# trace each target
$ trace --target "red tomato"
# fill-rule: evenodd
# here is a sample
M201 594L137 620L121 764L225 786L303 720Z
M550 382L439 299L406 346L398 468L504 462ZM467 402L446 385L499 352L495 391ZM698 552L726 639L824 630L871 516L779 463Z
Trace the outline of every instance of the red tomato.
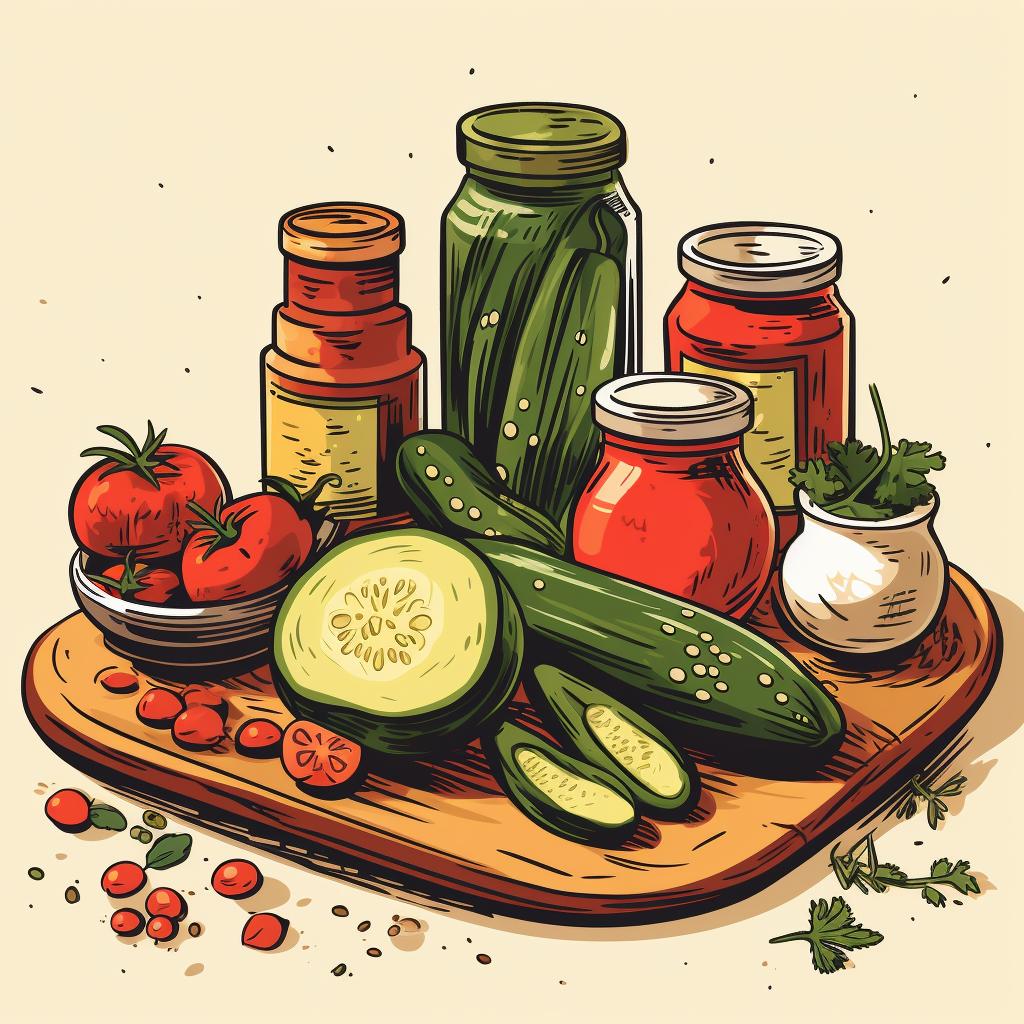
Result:
M212 514L200 501L188 505L201 521L185 548L182 567L182 581L189 599L199 604L232 600L266 591L288 578L306 561L312 549L313 540L314 504L322 489L330 483L339 483L339 477L329 474L320 478L304 496L289 482L274 477L265 480L281 494L260 493L242 498Z
M208 749L217 745L225 736L224 720L214 709L204 706L194 706L187 709L176 717L172 726L172 736L177 744L187 749L194 750Z
M245 722L235 733L235 746L237 751L249 757L258 758L273 757L280 749L283 737L282 730L277 724L266 719L256 719Z
M172 940L178 933L178 921L166 916L155 916L150 918L146 928L146 935L157 942Z
M112 864L104 872L101 881L101 887L107 895L118 898L123 898L131 896L140 891L146 883L146 874L141 866L133 862L124 861Z
M277 948L283 942L289 927L289 921L271 913L258 913L250 916L244 925L241 938L242 943L245 947L261 950L271 950Z
M281 755L283 766L290 777L304 787L320 791L336 789L353 778L361 762L361 746L309 721L297 720L288 727L284 734Z
M183 897L176 891L170 888L162 887L152 890L147 897L145 903L146 912L154 917L161 916L168 917L174 920L179 920L187 916L187 904Z
M113 932L123 936L134 936L140 934L146 925L143 916L135 909L121 909L111 914L110 923Z
M89 827L90 801L82 792L71 789L61 789L47 799L44 810L48 819L63 831L71 833L81 832Z
M171 728L175 719L185 710L185 706L181 698L175 693L165 688L155 687L147 691L138 702L136 713L140 721L152 727L167 729Z
M182 695L186 707L206 706L215 711L221 718L226 719L228 714L228 707L223 687L206 684L193 684L185 688Z
M69 511L72 532L80 548L105 557L120 557L132 551L143 560L172 556L181 551L187 534L187 503L193 501L210 508L228 499L228 487L218 467L198 449L163 443L166 430L156 434L150 422L146 440L140 447L123 429L106 425L97 428L124 446L124 450L103 447L86 449L83 456L103 459L80 479L72 494Z
M100 678L101 685L110 692L122 694L131 693L138 689L139 683L138 677L132 673L126 672L112 672Z
M107 593L127 601L138 601L157 604L166 604L179 586L180 581L177 575L169 569L152 567L142 563L134 564L134 553L130 552L125 555L124 561L105 570L99 575L90 575L89 578Z
M248 860L229 860L219 865L214 871L211 877L211 886L216 893L230 899L240 899L253 894L261 888L264 878L258 867Z

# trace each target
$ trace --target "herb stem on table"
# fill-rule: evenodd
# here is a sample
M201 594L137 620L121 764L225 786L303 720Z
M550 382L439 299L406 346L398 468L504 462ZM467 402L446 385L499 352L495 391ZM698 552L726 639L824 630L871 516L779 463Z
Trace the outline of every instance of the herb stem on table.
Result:
M920 775L915 775L909 782L910 791L899 804L896 812L897 818L908 820L916 814L918 807L918 799L923 800L927 809L927 819L929 827L935 830L940 822L944 820L949 807L945 800L961 795L967 783L967 777L958 773L944 783L932 788L926 784Z
M833 897L830 903L824 900L810 901L809 929L776 936L769 940L771 945L793 941L805 941L810 945L813 968L820 973L831 974L844 968L849 959L847 951L874 946L884 940L881 933L861 926L856 920L851 907L840 897Z

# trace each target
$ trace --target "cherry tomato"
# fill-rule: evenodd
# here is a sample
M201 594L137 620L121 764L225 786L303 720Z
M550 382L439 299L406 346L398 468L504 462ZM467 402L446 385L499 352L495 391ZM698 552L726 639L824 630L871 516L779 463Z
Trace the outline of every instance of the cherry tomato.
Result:
M215 869L211 877L211 886L216 893L230 899L240 899L256 893L262 886L264 878L259 868L250 861L238 859L224 862Z
M292 484L276 477L264 480L281 494L261 493L241 498L211 514L208 507L194 501L188 506L200 520L186 546L182 566L182 581L189 599L199 604L228 601L263 592L286 580L306 561L312 549L313 539L314 503L326 484L340 482L338 477L329 474L320 478L303 497Z
M283 942L289 927L289 921L271 913L258 913L250 916L243 927L241 939L242 943L246 947L265 951L275 949Z
M228 487L220 471L208 457L194 448L163 443L166 431L156 434L150 422L145 442L141 446L119 427L103 426L97 428L123 446L123 450L105 447L87 449L82 455L102 459L80 479L72 494L69 511L72 532L79 546L98 555L119 558L132 551L143 561L173 556L181 551L187 534L187 503L193 501L210 508L228 499Z
M140 891L146 883L146 874L142 867L134 862L122 861L110 865L102 875L101 886L104 892L109 896L120 898L130 897Z
M202 685L190 685L185 688L182 695L186 707L205 706L214 710L223 719L227 719L228 709L224 688L218 686Z
M131 672L112 672L100 678L101 685L110 692L121 694L131 693L137 690L139 685L139 678Z
M352 779L360 765L362 751L359 745L309 721L298 720L291 723L284 733L281 758L285 770L294 781L307 788L320 791L335 789Z
M145 926L145 921L142 915L135 909L120 909L111 914L110 923L113 932L123 936L135 936L142 932Z
M179 926L177 921L169 917L160 915L151 917L146 927L147 936L157 942L172 940L177 934Z
M133 552L128 552L122 562L108 568L99 575L89 575L90 579L105 592L126 601L163 604L168 602L180 585L179 577L169 569L152 567L142 563L135 563Z
M200 705L187 708L175 718L172 727L172 736L177 744L187 749L194 750L208 749L215 746L225 738L224 720L213 708Z
M275 756L280 750L283 737L282 729L275 723L266 719L254 719L248 721L238 728L235 735L235 747L238 752L254 758L265 758Z
M159 687L153 687L144 694L139 701L136 709L136 714L140 721L154 728L168 729L172 727L174 721L185 709L185 704L177 694L170 690Z
M187 904L183 897L175 890L165 887L161 887L152 890L147 897L145 903L146 912L153 917L163 916L176 920L182 920L187 914Z
M48 819L63 831L71 833L81 832L88 828L90 823L90 801L82 792L71 789L61 789L48 798L45 805L45 813Z

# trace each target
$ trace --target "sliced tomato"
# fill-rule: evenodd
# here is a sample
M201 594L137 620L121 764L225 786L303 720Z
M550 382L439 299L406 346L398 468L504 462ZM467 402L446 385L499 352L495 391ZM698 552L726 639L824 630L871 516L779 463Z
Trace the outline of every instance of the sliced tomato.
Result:
M338 789L353 780L359 768L362 757L362 749L358 744L309 721L297 720L290 725L284 733L281 757L285 770L294 781L307 788L319 791Z

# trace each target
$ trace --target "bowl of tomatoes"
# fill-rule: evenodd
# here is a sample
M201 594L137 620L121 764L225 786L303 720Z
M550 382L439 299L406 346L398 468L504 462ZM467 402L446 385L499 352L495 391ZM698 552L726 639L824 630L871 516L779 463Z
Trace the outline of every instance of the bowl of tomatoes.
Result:
M69 522L78 547L70 563L71 586L80 609L103 633L106 645L144 670L165 678L223 677L251 670L268 659L274 616L292 581L310 562L339 539L340 526L317 511L316 502L323 487L337 479L329 475L320 478L303 493L289 480L266 478L267 491L233 498L226 478L214 461L198 449L166 443L166 431L156 432L151 423L141 444L116 426L98 428L120 446L88 448L82 455L98 460L78 481L69 504Z

